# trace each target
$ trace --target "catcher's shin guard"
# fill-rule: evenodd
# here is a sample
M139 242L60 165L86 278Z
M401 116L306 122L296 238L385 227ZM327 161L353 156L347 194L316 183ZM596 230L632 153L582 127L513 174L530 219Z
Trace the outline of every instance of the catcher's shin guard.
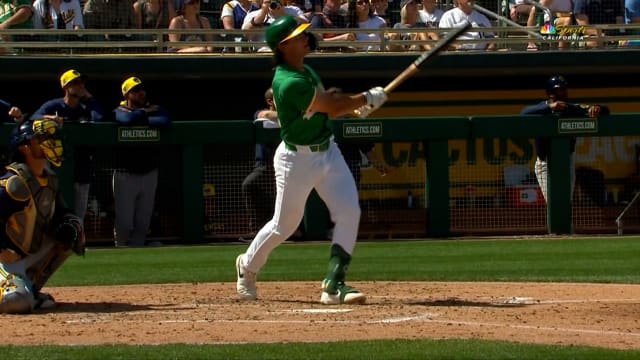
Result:
M66 260L72 253L72 250L66 248L61 244L57 244L51 248L47 254L40 260L31 266L27 271L27 273L33 284L33 290L35 293L39 292L49 279L55 272Z

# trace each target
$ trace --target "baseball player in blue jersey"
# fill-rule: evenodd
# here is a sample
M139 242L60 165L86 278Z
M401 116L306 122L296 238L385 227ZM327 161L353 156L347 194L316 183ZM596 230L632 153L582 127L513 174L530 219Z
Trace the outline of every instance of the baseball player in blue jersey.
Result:
M153 145L145 144L121 145L115 150L117 162L112 181L115 211L114 238L116 246L138 246L151 245L145 243L152 217L158 180L159 155ZM168 112L161 106L149 102L144 84L138 77L129 77L121 84L121 89L124 99L114 111L115 121L124 126L150 126L160 128L168 126L170 122Z
M305 32L309 23L299 24L294 17L286 15L278 18L266 30L266 40L273 52L276 65L272 83L275 106L278 113L282 141L277 148L274 158L274 165L276 181L276 203L273 217L258 233L245 252L236 258L237 283L235 288L242 299L257 299L256 278L272 250L293 234L302 219L307 198L314 188L327 206L335 226L331 243L328 269L323 281L320 302L324 304L355 304L364 303L366 299L364 294L345 283L346 272L351 260L357 237L360 218L360 210L355 182L340 151L334 141L328 124L329 118L349 114L359 108L364 115L382 106L388 97L380 86L362 93L352 95L344 94L333 89L325 90L319 77L312 68L304 64L304 57L315 48L315 37Z
M563 76L556 75L550 77L547 82L546 93L549 98L537 104L526 107L521 111L521 115L530 115L534 114L543 115L548 115L555 114L561 117L589 117L594 118L600 115L606 115L610 113L609 109L606 105L596 104L592 105L578 104L568 102L568 83ZM550 138L535 138L535 147L537 155L534 171L542 193L545 199L547 199L548 165L548 157L550 149ZM570 141L570 170L571 196L573 196L573 192L575 185L575 150L576 140L573 136Z
M102 107L87 89L85 85L86 77L76 70L71 69L63 73L60 78L60 85L64 93L63 97L55 98L45 102L30 118L31 120L42 119L54 119L59 122L84 123L91 123L103 120L105 113ZM94 150L86 147L75 148L74 181L74 213L84 221L89 197L90 185L95 175L95 167Z

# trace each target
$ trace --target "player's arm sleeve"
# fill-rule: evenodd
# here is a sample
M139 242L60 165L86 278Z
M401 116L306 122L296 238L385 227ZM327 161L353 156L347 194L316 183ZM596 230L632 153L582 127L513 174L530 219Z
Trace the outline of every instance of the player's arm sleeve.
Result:
M146 112L141 109L133 110L120 106L114 110L114 115L115 121L121 124L126 125L144 125L148 124L146 120Z
M30 120L35 120L40 118L44 115L49 113L50 107L51 102L47 102L43 104L30 116Z
M155 126L158 127L165 127L169 125L170 123L169 115L167 111L167 110L162 107L159 107L158 110L152 113L148 114L148 121L149 125Z
M103 120L105 116L105 114L104 110L100 104L96 99L92 97L92 98L88 99L85 104L87 107L90 113L90 118L92 122L98 122Z
M525 107L521 112L520 114L523 115L546 115L551 114L551 109L546 102L541 102L541 103Z

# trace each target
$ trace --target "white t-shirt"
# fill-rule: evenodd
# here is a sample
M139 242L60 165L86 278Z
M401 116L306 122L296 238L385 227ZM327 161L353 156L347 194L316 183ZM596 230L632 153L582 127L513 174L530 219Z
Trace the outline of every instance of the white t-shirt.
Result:
M453 8L443 13L439 23L439 28L450 28L461 27L466 22L471 23L473 28L486 27L492 27L492 25L488 18L482 14L474 10L471 14L468 15L458 8ZM468 31L459 36L459 39L464 40L468 40L488 38L493 38L494 36L493 32L472 31ZM460 49L472 50L473 49L486 49L489 43L481 42L476 43L463 44Z
M78 0L72 0L68 2L64 1L60 2L60 12L56 13L55 9L51 6L48 7L49 13L51 17L51 24L45 25L46 11L46 0L35 0L33 4L34 13L33 16L33 27L37 29L58 29L57 25L59 20L58 15L62 16L60 20L64 22L66 26L62 29L73 30L75 27L84 28L82 9Z
M426 27L437 28L440 20L444 12L440 8L435 8L433 13L429 13L425 10L418 10L418 22L425 23Z
M377 29L386 27L386 21L379 16L375 15L363 22L359 22L358 25L360 29ZM356 32L356 41L381 41L379 33L372 33ZM369 51L375 51L380 49L380 45L366 45L358 48L362 50Z

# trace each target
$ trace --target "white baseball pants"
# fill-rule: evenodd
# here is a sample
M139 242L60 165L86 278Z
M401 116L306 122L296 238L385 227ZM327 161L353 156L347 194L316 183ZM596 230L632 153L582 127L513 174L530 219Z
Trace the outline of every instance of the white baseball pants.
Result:
M297 151L288 150L282 141L274 154L274 166L276 182L276 200L273 218L260 230L246 251L242 260L246 270L257 273L264 266L271 251L294 233L302 220L308 196L314 188L327 206L332 220L335 224L331 243L340 245L347 253L352 254L357 237L360 218L360 209L356 185L352 175L337 145L332 140L328 150L323 152L311 152L308 147L299 146Z
M534 171L543 195L546 202L548 197L548 162L537 158L534 167ZM573 196L575 185L575 153L572 153L569 160L570 164L570 197L573 201Z

